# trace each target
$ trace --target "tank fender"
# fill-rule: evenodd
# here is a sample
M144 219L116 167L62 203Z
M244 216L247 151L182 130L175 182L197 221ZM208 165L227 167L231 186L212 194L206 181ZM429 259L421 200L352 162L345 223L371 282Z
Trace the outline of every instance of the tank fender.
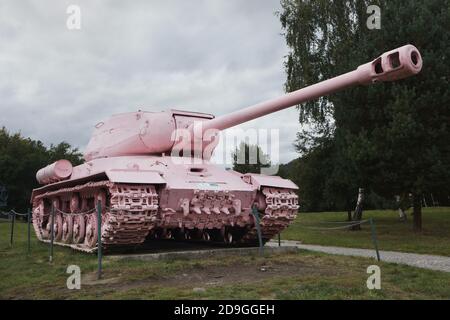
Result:
M278 176L272 176L257 174L249 173L242 176L244 181L255 186L259 189L263 186L272 187L276 187L289 189L293 189L297 190L298 186L293 182L291 180L282 178Z
M106 170L105 172L109 180L113 182L120 183L130 183L151 184L165 184L166 182L157 171L149 170L139 170L117 169Z

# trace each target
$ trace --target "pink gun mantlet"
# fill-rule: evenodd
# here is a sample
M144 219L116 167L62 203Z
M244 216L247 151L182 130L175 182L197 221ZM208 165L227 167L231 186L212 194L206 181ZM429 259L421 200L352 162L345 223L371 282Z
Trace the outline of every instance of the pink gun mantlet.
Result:
M96 251L98 244L98 216L95 212L95 206L99 201L102 209L101 220L101 242L104 249L131 247L159 239L171 239L187 241L221 242L231 245L254 245L258 243L256 221L251 211L255 208L259 211L262 241L266 242L278 234L292 222L299 209L297 187L291 180L260 174L246 174L224 169L208 161L209 157L202 154L206 146L215 147L217 132L263 116L356 85L365 85L377 82L400 80L418 73L422 67L422 59L418 50L412 45L407 45L386 53L371 62L361 65L355 70L270 100L216 118L211 114L174 110L155 112L140 111L114 115L96 125L84 155L86 162L74 167L68 160L60 160L38 171L36 180L44 186L33 190L31 201L33 206L33 225L38 239L49 242L50 230L54 229L54 242L58 244L89 252ZM189 163L173 160L191 158L199 148L203 157L200 162ZM170 156L178 147L188 145L190 152L183 152L182 157ZM200 142L195 132L200 122ZM204 142L209 131L209 144ZM50 218L51 212L55 212L54 220Z

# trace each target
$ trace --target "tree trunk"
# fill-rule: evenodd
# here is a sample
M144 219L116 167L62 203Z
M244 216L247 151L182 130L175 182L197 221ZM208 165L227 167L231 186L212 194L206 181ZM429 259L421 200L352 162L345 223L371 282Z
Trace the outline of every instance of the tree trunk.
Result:
M413 197L413 228L415 232L421 232L422 230L422 206L421 202L422 200L420 195L418 194L414 194Z
M425 196L423 196L423 202L425 207L428 207L427 204Z
M403 222L405 222L407 219L407 217L404 206L404 198L401 197L403 196L397 195L396 197L396 201L399 214L399 220Z
M363 210L364 194L364 190L363 188L359 188L358 197L352 221L361 221L362 217ZM351 230L360 230L361 228L360 224L351 227Z
M347 221L352 221L352 213L351 202L349 197L348 196L346 201L347 215Z
M431 195L432 205L434 208L436 206L436 202L435 201L432 193L429 195Z
M399 220L403 222L407 221L407 216L405 212L402 208L400 208L398 209L399 213Z

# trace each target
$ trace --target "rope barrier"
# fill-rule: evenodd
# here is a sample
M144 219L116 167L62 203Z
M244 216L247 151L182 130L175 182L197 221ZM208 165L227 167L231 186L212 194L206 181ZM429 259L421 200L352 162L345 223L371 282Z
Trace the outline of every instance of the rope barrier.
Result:
M12 213L17 216L28 216L28 213L20 213L16 212L14 209L10 211L12 212Z
M372 218L370 218L366 220L351 222L353 223L334 221L322 221L318 223L331 224L341 224L345 223L348 225L342 226L325 228L321 227L310 227L302 225L298 226L301 228L313 230L319 230L323 231L330 230L335 230L351 228L351 227L365 223L369 223L371 227L371 236L374 247L376 253L377 261L381 261L376 234L375 228L375 224Z
M13 215L18 216L28 216L28 213L21 213L17 212L13 209L7 212L3 211L0 211L0 215L7 216L8 216L8 217Z
M32 218L30 209L25 213L21 213L16 211L12 208L11 210L7 212L3 211L0 211L0 216L7 216L9 221L11 225L10 230L10 245L11 249L13 247L14 239L15 224L16 218L17 216L22 217L27 217L27 252L30 253L31 247L31 226L30 228Z
M54 209L59 213L60 213L64 215L81 215L90 214L94 212L95 212L96 209L94 208L91 209L83 212L64 212L58 209Z
M360 221L343 226L335 227L324 228L322 227L314 227L302 226L302 225L299 227L313 230L333 230L346 229L354 226L363 224L364 223L369 222L369 220L363 220L361 221Z
M10 212L0 212L0 216L4 216L9 218L11 214Z
M356 223L359 221L320 221L317 223L326 224L347 224ZM363 221L367 221L369 220L365 220Z

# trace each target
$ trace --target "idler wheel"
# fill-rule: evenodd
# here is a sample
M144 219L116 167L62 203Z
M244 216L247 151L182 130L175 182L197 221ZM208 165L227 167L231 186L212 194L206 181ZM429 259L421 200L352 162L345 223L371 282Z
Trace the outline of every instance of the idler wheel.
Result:
M73 242L77 244L81 243L84 241L85 233L85 219L83 215L75 215L73 219L73 235L72 233L73 238Z
M73 230L73 221L74 219L73 215L65 215L63 221L62 231L63 231L62 237L62 241L65 243L70 243L72 242Z
M91 248L95 247L97 243L98 236L97 229L97 217L96 213L88 215L86 226L85 244Z

